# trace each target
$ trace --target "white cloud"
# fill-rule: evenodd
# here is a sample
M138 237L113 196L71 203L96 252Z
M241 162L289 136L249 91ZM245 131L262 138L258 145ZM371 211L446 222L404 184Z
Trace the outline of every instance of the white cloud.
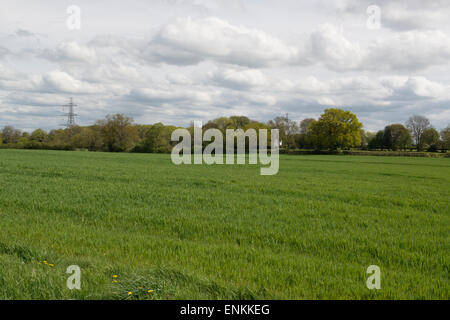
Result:
M211 79L217 84L221 86L228 87L233 89L242 90L246 90L250 89L254 87L259 87L263 86L267 84L267 80L265 76L262 71L258 70L250 69L233 69L229 68L225 69L221 68L211 73Z
M404 80L400 86L397 85L396 89L400 92L415 96L418 98L428 98L433 99L436 101L450 101L450 86L435 82L429 80L424 77L410 77Z
M196 20L189 17L178 19L162 27L146 49L145 56L153 60L180 65L195 64L208 59L231 64L254 67L262 67L286 63L295 59L298 53L295 47L286 45L279 39L259 30L242 26L233 25L226 21L215 17L210 17Z
M195 20L191 18L179 19L162 27L144 50L143 56L151 64L156 61L177 65L194 65L206 60L251 68L266 68L280 66L309 66L317 64L324 66L329 70L341 72L350 71L376 71L397 70L401 72L413 70L421 70L436 65L450 64L450 39L447 34L441 31L412 31L404 33L388 35L370 42L364 46L356 41L352 41L347 38L343 28L330 24L325 24L319 27L307 37L289 45L280 39L259 30L231 24L227 21L211 17Z
M0 80L11 80L17 78L19 75L19 73L15 70L12 68L5 65L0 64Z
M420 70L435 65L444 65L448 66L450 63L450 39L448 35L440 31L411 31L406 33L396 34L380 39L369 46L361 69L389 71L394 70L409 72L415 70Z
M263 121L287 112L297 119L319 115L325 107L337 106L354 111L369 128L378 129L390 121L403 123L411 113L429 114L437 127L446 126L450 119L447 111L449 107L450 24L441 18L448 14L448 1L377 1L382 9L382 30L370 31L365 26L369 0L346 1L337 14L325 10L312 0L278 2L274 0L249 2L218 0L206 1L146 2L131 0L125 5L113 1L104 15L105 4L80 1L84 13L81 31L68 31L64 24L65 10L59 11L60 6L34 5L18 20L20 8L16 1L4 0L0 6L8 13L0 21L0 120L24 128L57 126L60 122L51 106L64 104L69 96L73 96L79 106L80 123L89 124L109 113L126 113L141 123L163 122L187 126L191 120L207 120L217 116L239 114ZM139 13L131 9L138 5Z
M35 74L33 75L27 75L19 73L12 69L6 69L0 65L0 71L7 71L0 76L0 89L21 92L22 96L32 92L40 92L47 93L51 92L58 93L73 93L88 94L99 93L103 91L103 87L101 85L93 84L76 79L64 71L56 70L51 71L42 75Z
M4 58L5 57L9 54L9 50L8 49L1 46L0 47L0 59Z
M96 85L81 81L74 78L70 75L65 72L59 70L55 70L48 73L43 76L40 85L40 89L46 91L55 91L65 93L83 93L88 94L95 93L99 93L102 91L102 87L100 85Z
M366 8L371 5L378 5L381 9L381 23L384 28L388 28L392 30L401 31L431 29L440 29L446 22L450 13L450 2L446 0L429 0L425 1L421 0L379 0L375 1L371 0L340 0L336 2L336 8L342 13L351 14L353 17L365 13Z
M310 60L323 63L328 68L332 70L349 70L361 68L362 53L359 44L350 42L344 35L343 31L330 24L327 24L322 26L319 30L313 33L310 38L310 43L306 44L310 49L309 56L310 54Z
M193 83L193 81L191 79L184 75L179 73L170 73L166 75L166 77L167 81L171 84L180 85L192 85Z
M40 55L41 57L55 62L84 63L91 64L95 64L97 60L97 56L95 50L91 48L85 46L79 45L77 42L73 41L71 42L64 42L59 45L56 49L48 49L43 51Z
M142 88L137 89L133 89L130 93L129 98L147 103L155 104L172 102L173 103L186 102L207 103L212 101L211 94L207 92L192 90L171 90L170 88L164 89Z

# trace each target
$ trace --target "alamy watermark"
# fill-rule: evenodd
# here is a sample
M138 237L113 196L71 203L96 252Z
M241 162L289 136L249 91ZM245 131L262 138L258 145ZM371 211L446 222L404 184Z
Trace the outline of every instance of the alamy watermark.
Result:
M375 265L371 265L367 268L366 272L369 276L366 281L366 285L369 290L375 290L373 289L380 290L381 288L381 270L379 266ZM77 265L72 265L67 268L66 273L71 275L67 278L66 284L67 288L71 290L81 290L81 268ZM180 132L176 136L181 136L182 131L187 129L180 129ZM218 130L216 129L209 129L212 130ZM215 158L216 160L220 158ZM213 133L217 133L216 131Z
M227 129L225 133L225 141L221 130L215 129L207 129L204 133L201 122L195 121L193 131L194 136L192 140L191 133L188 129L178 129L173 132L171 137L171 141L180 142L173 148L171 156L172 161L175 165L190 164L224 164L224 154L225 156L225 164L246 164L247 154L248 154L248 164L258 164L258 160L261 165L269 165L260 169L261 175L274 175L278 173L279 167L279 133L278 129L274 129L270 130L270 155L268 145L268 129L259 129L258 132L254 129L249 129L245 131L241 129ZM210 142L204 149L203 142ZM248 150L246 150L246 141L248 141ZM226 142L225 151L224 150L224 142ZM192 148L192 142L193 140L193 151Z
M366 273L371 275L367 278L366 284L367 288L371 290L376 289L378 290L381 289L381 271L379 266L375 265L370 265L367 269Z
M377 30L381 28L381 8L377 5L370 5L367 9L366 11L369 16L366 22L366 25L368 29L373 30Z
M66 11L69 16L68 16L66 21L66 25L69 30L80 30L81 28L81 8L78 6L74 5L70 5L67 9Z
M77 265L72 265L67 268L66 272L67 274L71 274L68 278L66 284L67 288L71 290L75 289L80 291L81 287L81 270L79 266Z

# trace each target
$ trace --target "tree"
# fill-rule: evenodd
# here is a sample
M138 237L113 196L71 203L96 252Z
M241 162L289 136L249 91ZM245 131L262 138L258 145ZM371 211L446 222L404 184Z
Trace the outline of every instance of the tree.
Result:
M34 143L34 144L30 142L29 137L22 135L19 139L16 145L17 148L40 148L42 147L40 143L38 142Z
M300 133L303 134L307 134L310 127L312 123L314 123L316 120L312 118L308 118L303 120L300 122Z
M2 135L3 143L6 144L16 144L19 140L21 135L21 131L11 126L5 126L2 131Z
M375 139L376 138L376 134L375 132L365 131L364 133L365 139L364 137L365 141L366 142L362 142L362 146L365 146L366 149L371 149L371 141Z
M225 133L225 130L228 129L235 129L233 121L226 117L222 117L209 121L207 125L211 126L209 127L211 128L216 128L222 131L222 133ZM193 128L193 123L192 126Z
M224 134L226 129L242 129L251 122L249 118L244 116L233 116L229 117L223 117L217 118L213 120L208 121L203 127L204 130L210 129L212 128L221 130Z
M48 137L47 133L44 130L40 129L36 129L38 130L33 131L30 137L30 140L36 142L42 143L47 141Z
M164 126L161 122L153 125L148 128L144 138L138 146L136 151L140 152L157 153L164 153L168 152L172 149L171 140L171 136L172 132L177 128L173 126Z
M429 129L424 130L422 138L423 147L428 149L427 150L431 152L437 152L440 141L440 135L438 131L436 129L432 128L427 128Z
M405 149L411 144L412 140L411 135L407 128L406 128L401 124L394 124L385 127L383 134L383 146L389 149L396 150L401 149Z
M384 139L384 131L382 130L380 130L373 136L369 139L368 144L368 148L372 150L375 149L383 149L384 147L383 143Z
M444 129L441 131L442 145L444 149L449 150L450 148L450 125L445 129Z
M121 152L126 151L133 147L138 140L139 136L137 127L133 126L132 127L133 119L126 116L122 114L117 114L113 115L109 115L103 120L97 121L96 125L100 127L102 137L106 147L108 151L113 152Z
M73 148L78 148L87 149L90 151L98 151L102 150L104 145L101 133L101 128L95 125L88 127L80 127L80 129L77 133L72 136L70 144Z
M291 148L295 146L296 142L295 140L295 136L299 131L298 124L294 121L289 119L288 113L284 116L277 117L273 120L269 120L268 124L271 129L279 129L279 136L280 140L285 147L286 145L287 154Z
M342 148L346 149L357 146L360 146L361 142L361 133L362 125L358 120L355 114L350 112L335 108L326 109L319 119L319 120L311 124L311 129L316 141L316 147L332 149Z
M256 121L252 121L246 125L242 130L246 131L250 129L254 129L256 132L258 136L258 149L261 142L259 139L260 134L260 130L267 130L267 139L266 146L270 146L271 144L271 133L270 128L267 124ZM246 150L249 150L249 141L250 140L246 139ZM226 147L224 144L224 148Z
M295 134L295 143L298 148L310 149L314 148L313 137L312 138L311 128L311 124L315 122L317 120L310 118L308 118L301 121L299 127L299 133Z
M415 144L418 150L423 150L424 146L423 139L423 134L426 129L430 128L430 121L425 117L419 115L415 115L411 117L410 117L406 123L406 127L410 130L414 139Z
M248 117L242 116L232 116L231 115L230 120L233 125L233 128L236 129L243 129L244 127L250 123L250 119Z
M369 140L375 136L375 133L369 132L364 131L366 130L361 130L360 135L361 133L361 143L360 147L363 149L367 149L368 147Z
M58 129L54 130L50 130L48 134L48 144L53 147L57 148L66 149L70 149L69 146L71 142L67 132L67 128L66 130L62 129Z

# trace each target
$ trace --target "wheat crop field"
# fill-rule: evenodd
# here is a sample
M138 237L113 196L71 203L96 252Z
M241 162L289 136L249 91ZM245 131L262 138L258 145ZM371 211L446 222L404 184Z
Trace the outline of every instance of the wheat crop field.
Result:
M320 155L300 156L280 156L280 172L273 176L261 176L256 165L173 165L169 155L19 150L0 150L0 299L449 299L450 231L450 159ZM368 290L366 268L375 264L381 269L381 290ZM66 267L78 265L81 271L81 290L68 290Z

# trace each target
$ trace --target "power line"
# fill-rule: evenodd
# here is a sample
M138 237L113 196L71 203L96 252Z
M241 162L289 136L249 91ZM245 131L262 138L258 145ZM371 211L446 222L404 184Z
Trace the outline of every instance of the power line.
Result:
M68 107L68 112L64 114L67 118L66 124L63 125L66 126L68 128L72 127L76 125L76 121L75 119L78 115L74 113L74 107L78 106L77 105L73 103L73 99L71 96L69 104L63 105L64 108Z

